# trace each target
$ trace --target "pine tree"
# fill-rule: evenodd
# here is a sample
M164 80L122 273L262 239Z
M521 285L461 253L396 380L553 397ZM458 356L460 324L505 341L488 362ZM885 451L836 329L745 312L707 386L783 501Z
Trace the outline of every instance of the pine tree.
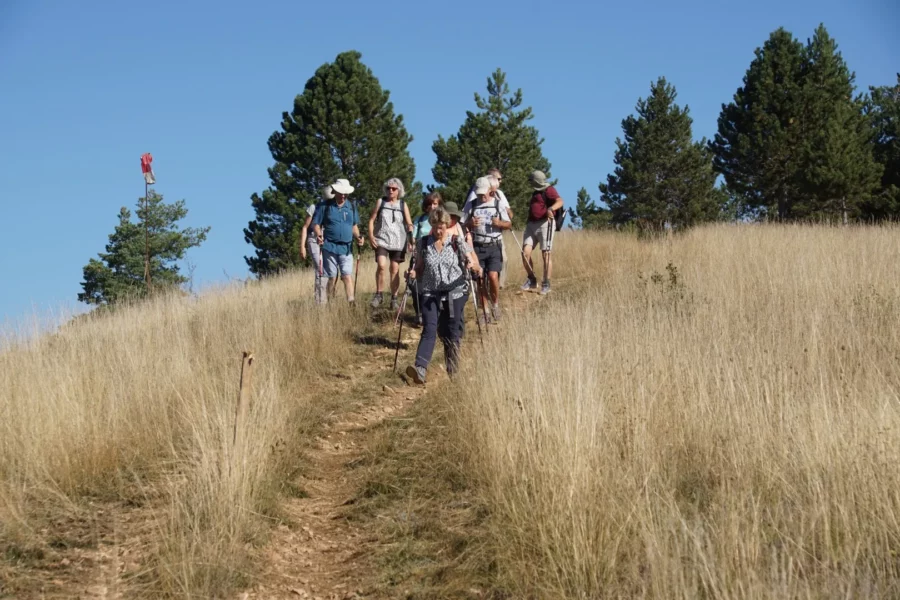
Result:
M182 275L176 262L183 259L187 249L200 245L206 238L210 227L178 229L177 223L188 214L183 200L170 204L163 203L163 196L151 191L146 199L139 199L136 212L138 223L131 222L131 212L125 207L121 208L118 216L119 222L110 236L105 253L99 253L99 259L91 259L83 270L82 293L78 293L78 300L87 304L98 305L114 304L123 300L142 298L149 294L145 278L145 233L149 238L151 288L153 292L174 288L186 282L187 278Z
M595 230L604 228L610 225L611 214L609 210L601 206L597 206L592 200L586 189L583 187L577 192L576 207L569 209L572 219L573 225L582 229L589 230Z
M872 155L872 130L864 113L862 99L853 99L855 75L850 71L837 49L837 45L821 24L804 50L804 70L802 84L803 117L801 121L802 141L801 149L802 167L798 173L798 196L792 210L795 218L840 216L844 221L859 214L859 207L878 186L882 170Z
M729 189L746 211L756 211L770 217L788 218L792 216L793 204L798 198L798 174L802 168L801 145L803 139L802 122L803 104L801 94L803 67L803 46L786 30L780 28L773 32L763 46L755 50L755 57L743 78L743 86L737 90L731 103L723 105L718 121L718 131L710 145L715 155L715 167L724 177Z
M683 110L674 102L677 95L674 87L662 77L651 87L651 95L645 100L640 98L636 106L637 117L630 115L622 121L624 140L616 138L615 173L608 175L606 184L600 184L601 198L610 208L614 223L637 222L640 226L660 230L666 225L682 228L717 218L721 209L721 197L715 187L716 174L713 170L711 153L706 149L706 139L694 143L692 136L692 123L687 106Z
M520 108L523 102L522 89L511 94L504 71L497 69L487 80L487 98L475 93L474 98L479 112L467 111L465 120L456 134L445 139L441 136L431 145L437 159L432 173L444 198L462 204L475 180L492 168L499 168L503 175L502 189L509 200L514 213L514 222L519 224L524 221L532 191L528 183L528 175L534 170L542 170L550 179L550 164L541 152L542 141L536 128L527 124L533 117L531 107Z
M306 207L320 200L321 189L339 177L347 178L356 189L350 200L360 200L361 222L368 218L368 211L381 196L383 183L393 176L403 181L411 211L415 208L422 186L415 181L415 164L408 151L412 136L407 133L401 115L395 115L388 91L383 89L371 70L361 62L361 53L354 51L338 54L334 62L322 65L306 83L303 93L297 96L291 113L283 112L281 130L270 135L268 147L276 163L269 170L271 186L260 195L254 193L251 198L256 217L244 230L245 241L255 247L255 257L244 257L252 273L259 275L272 274L300 263L298 243Z
M877 221L894 218L900 218L900 74L897 74L897 84L893 86L870 87L870 97L866 100L865 111L873 130L875 159L882 166L882 174L879 191L860 205L861 217L865 220Z

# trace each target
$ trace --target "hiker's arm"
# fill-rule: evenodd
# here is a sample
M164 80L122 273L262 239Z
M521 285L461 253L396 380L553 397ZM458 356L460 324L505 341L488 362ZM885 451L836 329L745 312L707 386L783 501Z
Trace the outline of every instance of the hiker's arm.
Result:
M495 228L503 230L511 229L512 225L511 221L511 217L507 216L507 220L502 219L503 213L508 211L504 211L499 214L502 216L497 216L493 217L491 224Z
M352 230L353 235L357 242L360 247L364 245L364 237L360 234L359 227L354 223Z
M306 244L308 236L308 229L310 224L312 220L312 216L308 215L301 230L300 247L300 252L301 258L305 260L307 255L306 250Z
M555 211L564 206L564 202L562 198L561 197L557 195L557 196L554 202L548 209L550 211Z
M404 218L407 230L411 234L413 230L413 224L409 210L407 205L404 202Z
M370 216L368 224L368 232L369 242L372 248L377 250L377 243L374 236L374 224L378 214L382 202L379 198Z

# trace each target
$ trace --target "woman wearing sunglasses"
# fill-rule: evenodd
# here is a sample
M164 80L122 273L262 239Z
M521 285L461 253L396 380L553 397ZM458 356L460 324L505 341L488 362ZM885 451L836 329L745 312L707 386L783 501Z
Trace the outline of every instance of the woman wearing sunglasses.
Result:
M399 307L397 296L400 285L400 266L405 260L406 252L411 250L413 226L408 207L402 199L405 195L405 189L402 182L397 178L390 178L384 185L384 197L377 202L369 221L369 241L376 254L376 292L371 303L371 307L378 307L383 303L384 275L386 270L390 270L391 309L396 311Z

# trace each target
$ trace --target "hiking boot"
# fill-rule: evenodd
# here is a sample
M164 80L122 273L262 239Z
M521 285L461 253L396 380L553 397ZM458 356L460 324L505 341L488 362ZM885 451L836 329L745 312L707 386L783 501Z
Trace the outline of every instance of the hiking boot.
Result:
M501 309L499 304L493 304L491 311L491 315L494 322L499 322L501 319Z
M370 304L372 308L376 308L380 306L383 302L383 296L381 292L376 292L373 297Z
M398 301L397 296L392 296L390 305L390 309L393 311L398 310L400 306Z
M409 365L406 370L406 374L413 382L424 385L426 381L426 368L412 365Z
M482 310L477 313L476 319L479 326L483 326L486 325L486 319L485 314Z
M537 287L537 280L529 278L520 288L523 291L529 291Z
M544 281L541 287L540 294L544 295L548 294L551 290L551 288L549 280L545 281Z

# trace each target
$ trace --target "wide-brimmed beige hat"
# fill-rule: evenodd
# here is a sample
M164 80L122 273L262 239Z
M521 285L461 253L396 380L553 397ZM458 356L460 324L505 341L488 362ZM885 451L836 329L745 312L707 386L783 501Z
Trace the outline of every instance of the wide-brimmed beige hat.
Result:
M549 187L546 176L543 172L539 170L534 170L529 177L529 182L533 188L537 191L542 191Z
M347 179L337 179L335 183L331 186L334 192L346 195L352 194L355 189L349 182Z
M453 201L444 203L443 208L445 212L451 216L454 216L461 220L463 217L462 213L457 204L458 203L452 202Z

